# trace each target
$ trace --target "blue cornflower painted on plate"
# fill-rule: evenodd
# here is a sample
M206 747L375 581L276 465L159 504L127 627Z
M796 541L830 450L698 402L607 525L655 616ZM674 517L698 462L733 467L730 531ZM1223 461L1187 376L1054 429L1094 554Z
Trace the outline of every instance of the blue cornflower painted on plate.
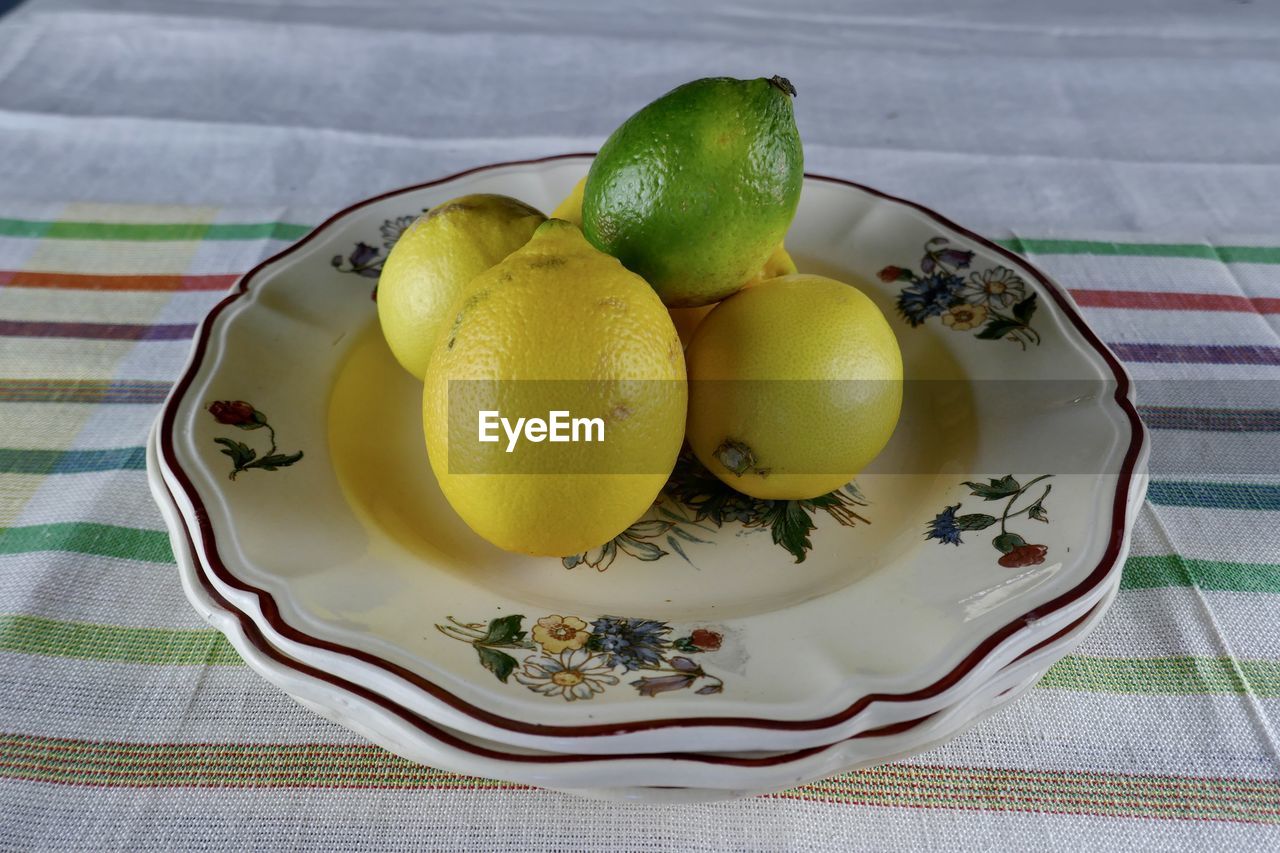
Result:
M929 523L926 539L935 538L946 544L961 545L962 541L960 537L960 529L956 520L956 512L960 508L960 504L948 506Z
M665 623L655 620L604 616L592 622L592 634L588 644L591 649L605 653L612 665L621 665L626 671L656 666L662 662L666 636L671 630Z
M964 280L958 276L947 272L939 272L928 276L918 278L900 292L897 302L899 312L913 326L920 326L928 317L941 315L960 300L959 294L964 286Z
M975 256L974 251L952 248L947 237L935 237L926 242L917 273L910 268L894 265L885 266L876 274L883 283L901 285L897 298L897 310L912 327L920 327L931 317L940 317L942 324L954 331L973 331L974 337L985 340L1004 339L1018 343L1024 351L1029 344L1040 345L1040 335L1031 325L1037 306L1037 297L1013 269L1001 266L969 272L967 284L960 271L970 269Z

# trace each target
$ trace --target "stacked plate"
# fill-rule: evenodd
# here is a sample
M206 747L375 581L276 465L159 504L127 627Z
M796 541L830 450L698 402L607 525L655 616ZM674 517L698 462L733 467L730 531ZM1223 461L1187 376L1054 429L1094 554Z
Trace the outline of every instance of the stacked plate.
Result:
M908 379L901 422L889 447L853 484L820 500L788 503L744 499L683 457L651 512L606 546L556 561L503 553L469 532L436 489L421 436L420 386L399 368L381 340L371 294L382 261L402 229L422 211L460 194L496 191L550 210L588 168L587 156L489 167L372 199L337 214L302 241L251 271L202 325L190 362L166 405L149 447L149 481L167 520L189 599L259 673L313 709L409 759L460 772L603 796L663 800L714 799L770 790L918 752L953 736L1012 701L1097 624L1116 590L1134 516L1145 489L1146 444L1126 374L1055 285L1026 262L919 206L847 182L810 176L787 245L801 269L856 283L882 307L898 334Z

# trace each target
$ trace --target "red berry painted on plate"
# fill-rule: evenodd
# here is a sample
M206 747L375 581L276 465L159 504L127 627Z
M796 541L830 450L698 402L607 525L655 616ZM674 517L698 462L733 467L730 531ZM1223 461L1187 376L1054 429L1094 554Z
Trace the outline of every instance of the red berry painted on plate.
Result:
M242 426L261 422L257 416L257 412L251 404L243 401L216 401L209 405L208 410L218 423L231 426Z
M1045 561L1048 550L1046 546L1037 544L1025 544L1001 556L997 562L1002 566L1008 568L1020 568L1040 564Z

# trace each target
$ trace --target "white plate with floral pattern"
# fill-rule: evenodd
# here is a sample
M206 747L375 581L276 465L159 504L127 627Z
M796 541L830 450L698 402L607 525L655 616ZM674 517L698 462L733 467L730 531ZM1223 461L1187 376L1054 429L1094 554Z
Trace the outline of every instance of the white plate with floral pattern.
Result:
M598 798L669 802L721 800L782 789L836 773L898 759L932 748L982 721L1017 698L1039 679L1045 666L1077 646L1101 618L1118 585L1115 578L1108 582L1107 597L1089 613L1006 667L960 703L924 719L816 749L788 753L686 754L576 757L522 750L483 740L431 723L380 697L292 659L268 643L253 621L220 596L194 557L194 541L158 470L154 437L148 443L149 483L165 518L186 595L201 616L224 633L249 667L305 706L408 759L442 769L558 789Z
M780 503L745 500L684 461L654 510L611 544L560 561L502 553L470 532L444 502L427 467L419 420L419 386L397 367L379 336L371 292L380 262L402 227L423 210L463 193L500 192L549 210L587 169L587 156L488 167L355 204L247 275L202 324L189 365L165 406L158 435L164 476L195 534L200 559L221 593L287 653L386 696L413 712L471 734L536 749L580 753L804 748L938 710L958 702L1058 623L1080 617L1099 601L1122 558L1145 479L1146 442L1125 371L1082 321L1063 291L1023 260L923 208L835 178L808 177L787 244L800 268L855 283L884 309L898 335L908 379L902 420L888 448L852 485L817 501Z

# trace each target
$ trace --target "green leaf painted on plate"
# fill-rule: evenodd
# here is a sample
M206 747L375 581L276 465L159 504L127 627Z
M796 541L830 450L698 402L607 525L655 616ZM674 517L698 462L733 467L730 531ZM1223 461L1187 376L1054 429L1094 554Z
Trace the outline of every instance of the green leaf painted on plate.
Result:
M475 647L481 663L485 668L492 672L501 682L506 683L517 665L516 659L501 651L477 644Z
M668 535L668 542L672 536L676 536L689 542L695 543L706 544L712 540L703 539L679 527L674 527Z
M514 646L523 640L526 632L520 629L524 616L516 613L508 616L496 618L490 621L485 636L476 641L477 646Z
M987 340L998 340L1023 327L1023 323L997 316L989 321L987 325L976 335L977 338Z
M223 437L218 437L213 440L224 448L221 453L229 456L233 462L235 469L242 469L253 461L256 457L256 451L244 443Z
M816 527L812 517L798 500L775 501L773 506L769 511L772 516L770 527L774 543L780 545L795 557L795 563L803 562L812 546L808 534Z
M676 553L689 564L693 565L684 549L676 539L669 534L666 538L669 545L675 553Z
M982 530L990 526L995 523L997 519L993 516L985 514L968 514L956 518L956 523L959 529L963 531L974 530Z
M258 468L269 471L274 471L279 468L291 466L301 459L304 455L302 451L292 454L273 454L262 458L253 463L250 467Z
M972 494L987 500L997 500L1008 497L1019 491L1021 487L1020 483L1009 474L999 479L991 478L988 484L984 484L968 481L962 483L971 489Z
M703 650L693 644L691 636L678 638L671 643L672 648L678 651L689 653L699 653Z
M659 519L648 519L633 523L623 532L628 535L639 538L649 538L661 535L674 526L674 522L666 521Z
M1015 304L1012 310L1014 317L1024 325L1029 325L1031 319L1037 307L1037 295L1033 293L1029 296Z
M668 553L652 542L641 541L624 535L615 540L618 548L631 556L644 561L656 561Z
M1003 553L1008 553L1026 544L1025 539L1017 534L1007 532L995 537L992 543L995 548Z
M806 503L817 509L825 509L840 505L842 501L839 490L836 490L801 502Z

